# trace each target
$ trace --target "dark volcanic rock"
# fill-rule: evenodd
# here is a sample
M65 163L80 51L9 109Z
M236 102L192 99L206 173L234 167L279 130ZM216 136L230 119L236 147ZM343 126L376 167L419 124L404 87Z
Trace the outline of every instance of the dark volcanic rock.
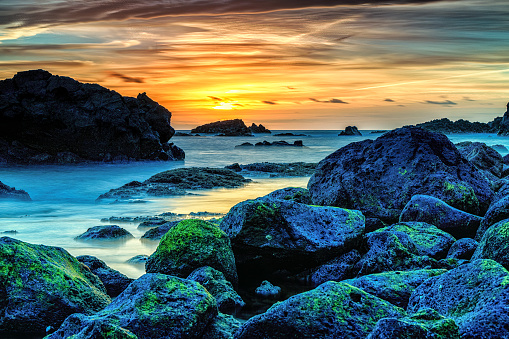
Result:
M183 195L187 194L186 190L205 189L209 189L221 187L228 188L234 188L242 186L251 181L245 178L241 175L233 171L228 169L201 167L192 167L188 168L179 168L166 171L156 174L143 182L134 181L112 190L99 196L97 200L108 199L135 199L147 196L164 196Z
M422 270L400 271L393 271L368 275L343 281L343 282L364 290L364 291L387 301L394 305L405 308L412 293L417 287L430 277L437 276L448 271L444 269L420 269Z
M491 259L502 265L507 269L509 269L509 219L505 219L500 221L489 227L489 229L483 234L475 251L472 257L472 260L481 259Z
M101 226L96 226L89 228L86 232L74 238L77 240L96 240L100 239L111 240L128 239L133 238L132 234L126 230L122 228L117 225L105 225Z
M282 133L274 134L274 136L292 137L296 137L307 136L309 135L303 134L296 134L288 132L286 133Z
M458 149L463 156L478 168L486 173L488 179L494 181L498 179L502 176L503 166L503 159L500 153L491 147L487 146L485 143L477 142L467 142L457 145Z
M417 194L426 194L440 199L452 206L476 215L482 215L487 209L493 194L490 183L478 169L464 158L446 136L426 131L416 127L405 127L388 132L377 139L352 143L338 150L320 162L308 185L312 199L315 204L341 207L361 210L367 218L378 218L388 223L396 223L402 210L411 197Z
M251 130L249 129L241 119L235 119L233 120L229 120L219 121L199 126L191 130L191 133L218 134L221 134L225 136L252 136Z
M89 322L87 316L83 314L72 314L56 333L55 332L48 336L44 337L44 339L105 339L138 339L138 337L128 330L120 326L115 319L96 319L93 321Z
M201 339L234 339L234 333L241 327L241 322L232 316L227 314L219 313L209 324L205 331L205 332Z
M317 286L328 281L340 281L354 277L358 273L355 269L355 264L362 258L358 251L355 249L349 252L331 260L311 270L311 272L308 276L309 281L315 286Z
M463 238L456 241L451 247L447 255L447 258L461 259L470 260L478 245L478 242L473 239L469 238Z
M256 288L255 293L257 295L268 298L277 298L281 293L281 287L273 285L269 281L265 280L264 280L259 287Z
M11 79L0 81L0 159L10 163L71 163L85 160L94 161L139 160L180 160L184 158L183 151L167 143L174 133L174 129L170 125L171 113L148 97L145 93L139 94L137 98L124 97L117 93L95 84L84 84L67 77L55 76L44 70L34 70L18 73Z
M289 143L286 141L281 140L279 141L269 142L265 140L263 142L259 142L255 143L254 147L268 147L272 146L279 147L304 147L302 140L297 140L292 143L294 144ZM235 146L235 147L244 146L242 145L237 145L239 146Z
M149 257L148 255L137 255L127 260L126 262L132 264L145 264Z
M344 131L343 131L338 135L341 136L351 136L353 135L358 136L362 136L362 135L358 130L356 126L347 126Z
M416 221L425 222L434 225L440 229L458 238L467 237L474 237L483 218L479 217L457 209L436 198L425 195L415 195L406 205L400 216L400 221Z
M57 328L68 315L79 312L90 314L98 311L108 305L111 301L106 293L106 289L97 276L62 248L28 244L8 237L1 237L0 245L0 337L16 335L21 338L44 335L48 326Z
M507 136L509 135L509 102L507 105L507 109L503 116L499 126L498 135Z
M255 163L243 165L239 165L238 163L224 167L238 172L244 171L247 175L247 172L257 172L270 173L271 176L311 176L314 172L317 166L317 163L294 162L295 163L277 163L264 162L260 163Z
M290 200L299 203L311 205L312 203L308 190L304 188L296 187L288 187L286 188L280 189L272 192L266 195L266 197L273 199Z
M174 227L169 230L161 240L155 252L151 255L146 264L146 269L147 273L160 273L173 275L185 278L193 271L198 268L205 266L209 266L223 273L228 281L235 285L238 281L234 255L230 246L230 240L226 234L216 225L202 220L194 219L190 219L182 221Z
M497 129L492 126L488 123L474 122L469 122L471 121L461 119L454 122L446 118L442 118L418 124L415 126L425 129L429 131L443 133L445 134L450 133L492 133L497 132Z
M254 123L252 123L252 124L249 128L252 133L271 133L271 131L266 128L261 124L258 125L258 126Z
M67 318L58 331L57 331L45 339L53 339L68 338L78 333L85 327L90 327L99 322L109 322L130 331L140 339L171 338L179 339L188 338L201 338L207 326L217 316L217 308L215 299L210 295L204 287L193 281L162 274L146 274L130 284L108 307L90 317L82 314L74 314Z
M171 222L167 222L149 230L141 237L142 239L159 240L172 228L177 225L180 221L173 221Z
M491 226L500 221L509 218L509 196L507 196L493 203L488 210L481 222L480 226L477 231L475 238L478 242L484 234Z
M425 307L434 309L444 316L452 318L459 326L461 339L509 339L509 314L506 310L509 306L509 272L499 264L492 260L483 259L470 262L443 274L429 279L419 286L412 294L407 309L408 313L413 313Z
M310 291L293 296L286 300L275 304L267 312L253 317L244 324L234 336L239 339L256 338L366 338L375 326L377 321L386 317L400 317L406 315L404 310L357 288L341 282L327 282Z
M290 200L280 200L263 197L255 200L248 200L235 205L221 221L220 228L226 232L231 240L238 269L243 275L260 277L263 273L272 274L279 270L285 270L290 272L297 273L316 266L353 249L361 239L364 228L364 217L359 211L347 210L339 208L304 205Z
M32 200L27 192L23 190L16 190L15 187L11 187L6 185L1 182L0 183L0 199L13 199L17 200L30 201Z
M107 266L105 262L93 256L86 255L76 257L76 259L87 266L94 274L98 276L106 288L108 295L113 298L119 295L134 279L130 278L119 272Z

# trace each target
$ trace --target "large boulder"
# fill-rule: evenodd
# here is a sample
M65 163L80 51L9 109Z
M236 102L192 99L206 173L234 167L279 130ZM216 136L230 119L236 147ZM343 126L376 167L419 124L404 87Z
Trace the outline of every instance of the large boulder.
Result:
M273 199L265 197L252 200L248 200L235 205L223 219L220 226L231 239L239 271L243 275L259 277L263 274L270 274L282 270L297 273L316 266L351 250L356 247L362 237L364 229L364 217L359 211L355 211L332 207L311 206L288 200Z
M149 258L146 263L146 273L160 273L178 276L184 278L188 276L196 269L205 266L209 266L223 273L227 280L236 285L238 281L234 255L230 244L230 240L227 235L217 225L198 219L190 219L182 221L167 232L161 240L156 250Z
M355 269L355 265L361 258L361 256L357 250L353 249L353 250L329 261L311 270L310 274L307 276L307 280L315 286L317 286L328 281L340 281L354 277L357 273Z
M249 129L241 119L234 119L232 120L226 120L214 122L199 126L191 130L191 133L214 134L220 134L226 136L252 136L251 130Z
M310 179L308 186L314 204L340 207L361 210L367 218L378 218L388 223L397 222L399 215L410 198L417 194L427 194L440 199L452 206L476 215L482 215L487 209L493 194L488 180L481 171L463 157L445 135L429 132L417 127L404 127L386 133L377 139L352 143L336 151L320 162L315 173Z
M204 334L200 339L234 339L234 334L240 327L242 323L238 320L232 316L227 314L219 313L207 327Z
M473 239L469 238L461 238L456 241L451 247L447 255L447 258L460 259L470 260L473 254L478 246L478 242Z
M498 179L502 176L503 168L503 160L501 154L497 151L484 143L478 142L466 142L457 145L458 149L462 155L479 169L484 172L488 179L494 181Z
M327 282L310 291L293 296L286 300L275 304L264 313L253 317L244 324L235 335L236 339L255 338L366 338L375 326L377 321L386 317L400 317L406 315L404 310L348 284L340 282Z
M21 337L40 336L45 334L47 327L57 328L69 314L78 312L89 314L96 312L107 306L111 301L102 282L84 265L79 262L62 248L30 244L7 237L1 237L0 245L0 336L16 335Z
M481 222L476 234L475 239L479 241L487 230L493 225L500 221L504 220L509 218L509 195L491 204L482 221Z
M410 297L413 291L422 283L429 278L448 272L444 269L419 269L421 270L399 271L391 271L363 276L342 281L363 290L364 291L387 301L394 305L404 308L406 308Z
M1 182L0 183L0 199L10 199L26 201L30 201L32 200L27 192L23 190L18 190L14 187L11 187L6 185Z
M79 333L86 327L92 327L98 323L112 323L121 328L130 331L140 339L167 338L201 338L210 322L216 317L218 313L215 299L209 294L205 288L196 282L162 274L145 274L131 284L107 307L101 311L91 316L86 316L82 314L74 314L68 317L58 330L45 339L59 339L68 338Z
M289 187L281 189L272 192L265 196L274 199L290 200L296 202L306 204L312 204L308 189L297 187Z
M453 319L459 325L461 339L509 339L509 314L507 310L509 306L509 273L504 267L492 260L482 259L470 262L441 275L428 279L413 292L410 298L407 311L412 314L423 308L431 308L437 311L442 315Z
M134 279L130 278L123 274L109 267L105 262L101 260L96 257L89 255L77 256L76 258L78 261L84 264L96 275L97 275L106 288L108 295L113 298L119 295Z
M12 79L0 81L0 133L1 137L0 158L7 162L20 163L46 163L73 162L87 160L97 161L128 160L171 160L184 159L183 151L167 142L174 135L174 130L170 125L171 113L148 97L145 93L139 94L137 98L124 97L117 93L95 84L85 84L68 77L56 76L44 70L34 70L17 73Z
M472 260L481 259L491 259L502 265L507 269L509 269L509 219L504 219L491 226L483 235L472 257Z
M425 195L414 195L404 208L400 216L400 222L411 221L425 222L434 225L440 229L458 238L467 237L474 237L483 218L457 209L436 198Z

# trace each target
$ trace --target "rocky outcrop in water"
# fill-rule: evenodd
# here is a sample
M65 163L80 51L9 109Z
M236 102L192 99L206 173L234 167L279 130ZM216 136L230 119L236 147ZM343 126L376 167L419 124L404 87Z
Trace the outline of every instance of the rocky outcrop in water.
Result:
M240 148L259 147L268 147L272 146L279 147L304 147L302 140L297 140L292 143L285 141L284 140L271 142L265 140L262 142L258 142L254 144L247 142L235 146L235 148Z
M129 239L134 238L132 234L126 230L122 228L117 225L101 225L99 226L95 226L90 228L85 232L76 237L75 236L75 240L79 240L83 241L90 240L125 240Z
M224 136L252 136L251 130L249 129L241 119L234 119L232 120L227 120L214 122L199 126L191 130L191 133L210 134L218 134Z
M171 113L166 109L149 98L145 93L139 94L137 98L127 97L96 84L81 83L71 78L53 75L43 70L33 70L17 73L12 79L0 80L0 161L7 163L71 163L85 161L165 160L181 160L185 156L182 150L168 142L175 132L170 125Z
M493 133L498 132L496 128L491 125L493 124L478 122L471 122L467 120L460 119L454 122L447 118L443 118L441 119L437 119L415 125L418 127L434 132L438 132L446 134L455 133Z
M507 136L509 135L509 102L507 105L507 109L502 118L500 121L499 129L498 131L498 135Z
M342 130L340 134L337 135L342 136L362 136L362 135L356 126L347 126L343 132Z
M0 199L10 199L26 201L30 201L32 200L28 193L26 191L22 190L18 190L14 187L11 187L6 185L1 182L0 183Z
M250 129L252 133L266 133L270 134L272 132L266 128L266 127L261 124L258 125L258 127L255 123L251 123L253 124L248 128Z
M302 162L288 163L277 163L264 162L260 163L256 163L248 164L244 165L236 163L231 165L226 166L225 168L230 169L243 174L251 174L254 172L265 173L269 173L271 177L304 176L311 176L314 172L317 166L317 163L306 163Z

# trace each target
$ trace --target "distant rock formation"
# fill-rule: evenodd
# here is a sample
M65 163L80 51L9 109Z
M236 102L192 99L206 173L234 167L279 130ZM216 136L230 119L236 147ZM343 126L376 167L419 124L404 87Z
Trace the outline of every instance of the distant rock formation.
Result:
M356 126L347 126L344 131L343 131L338 135L343 136L350 136L354 135L358 136L362 136L362 135L358 130Z
M11 199L27 201L31 201L31 199L29 195L26 191L22 190L16 190L15 187L11 187L6 185L1 182L0 183L0 199Z
M252 143L246 142L243 143L239 145L236 145L235 148L254 147L276 146L279 147L304 147L302 140L297 140L292 144L282 140L280 141L269 142L265 140L262 142L257 142L257 143L253 145Z
M251 130L249 129L241 119L235 119L229 120L219 121L199 126L191 130L191 133L220 134L223 136L252 136Z
M302 134L296 134L288 132L284 133L280 133L273 135L275 136L292 137L308 136L310 135Z
M252 133L266 133L270 134L272 132L266 128L261 124L258 125L258 127L255 123L251 123L253 124L248 128L250 129Z
M467 120L461 119L454 122L446 118L442 118L418 124L415 126L434 132L438 132L446 134L451 133L494 133L498 130L493 124L493 122L488 123L476 122L471 122Z
M507 109L502 118L500 121L500 123L498 131L498 135L507 136L509 135L509 102L507 105Z
M168 142L174 134L174 130L170 125L171 113L165 108L149 98L145 93L139 94L137 98L127 97L96 84L85 84L68 77L56 76L44 70L33 70L17 73L13 78L0 81L0 161L7 163L68 163L86 161L162 160L181 160L186 156L181 149Z

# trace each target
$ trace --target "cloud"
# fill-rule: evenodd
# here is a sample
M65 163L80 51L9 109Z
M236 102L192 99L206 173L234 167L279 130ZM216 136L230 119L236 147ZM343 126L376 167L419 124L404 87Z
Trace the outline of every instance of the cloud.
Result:
M390 102L396 102L392 99L388 98L383 101Z
M333 103L348 104L348 102L342 101L344 100L334 98L329 100L320 100L313 98L309 98L309 100L320 103Z
M276 105L277 103L273 101L263 101L261 102L269 105Z
M143 83L145 82L142 78L130 77L119 73L113 72L109 72L110 76L115 77L121 79L125 82L132 83Z
M432 101L428 100L423 103L427 104L442 105L447 106L451 106L456 105L458 104L449 100L439 101Z
M464 98L463 96L463 100L468 101L477 101L473 99L472 99L469 97L465 96Z

